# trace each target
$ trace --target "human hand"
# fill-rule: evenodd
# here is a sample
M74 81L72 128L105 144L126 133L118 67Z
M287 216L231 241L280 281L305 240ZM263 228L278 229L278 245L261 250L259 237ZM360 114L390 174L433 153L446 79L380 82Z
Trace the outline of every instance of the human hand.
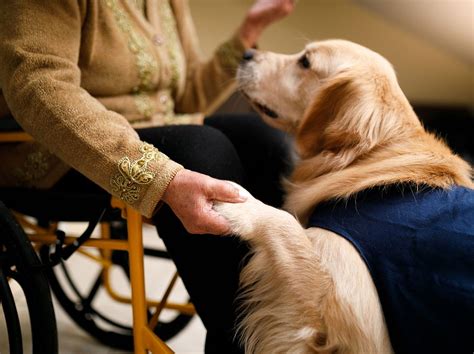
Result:
M163 196L162 200L169 205L177 217L180 219L187 231L193 234L210 234L221 235L229 233L230 227L227 221L215 211L213 209L213 201L220 201L233 203L244 202L246 198L245 194L239 193L239 189L228 182L220 180L198 173L188 170L180 170L170 183Z
M255 45L263 30L271 24L285 17L293 11L296 0L256 0L248 12L246 17L239 30L239 36L245 46L249 48Z

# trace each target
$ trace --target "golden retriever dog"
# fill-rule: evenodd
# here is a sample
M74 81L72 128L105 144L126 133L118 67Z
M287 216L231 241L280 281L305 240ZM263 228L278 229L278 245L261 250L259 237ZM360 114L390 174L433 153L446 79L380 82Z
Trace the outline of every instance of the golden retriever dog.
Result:
M239 331L247 353L390 353L394 351L381 301L367 264L353 244L336 232L320 227L306 227L316 206L329 201L345 201L361 192L378 187L404 185L422 189L449 190L453 185L473 190L471 166L453 153L444 143L424 129L398 84L394 70L389 62L380 55L362 46L343 40L328 40L309 44L302 52L292 55L255 51L246 55L237 75L241 90L268 123L293 135L298 159L292 174L286 183L287 195L283 211L266 205L250 196L243 204L216 203L214 208L229 221L234 234L249 242L254 254L241 273L242 307ZM443 338L432 338L441 342Z

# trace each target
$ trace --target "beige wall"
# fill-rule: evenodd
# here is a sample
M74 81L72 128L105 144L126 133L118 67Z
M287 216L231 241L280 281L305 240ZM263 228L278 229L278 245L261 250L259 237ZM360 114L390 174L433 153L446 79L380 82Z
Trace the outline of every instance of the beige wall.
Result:
M466 104L474 106L474 70L473 65L440 48L384 19L379 15L349 0L299 0L295 12L288 18L270 28L265 34L260 43L260 49L291 53L298 51L310 40L332 38L343 38L357 42L379 52L392 62L397 72L401 87L412 102L431 104ZM190 0L191 6L204 54L209 56L217 44L230 36L237 27L251 3L251 0Z

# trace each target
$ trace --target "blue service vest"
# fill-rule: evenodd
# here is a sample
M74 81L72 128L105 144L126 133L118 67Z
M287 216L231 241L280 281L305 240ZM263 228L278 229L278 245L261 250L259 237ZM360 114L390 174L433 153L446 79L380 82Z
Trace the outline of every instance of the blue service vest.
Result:
M396 353L474 353L474 190L456 186L448 190L426 188L416 192L414 187L391 186L387 188L376 188L364 191L346 201L328 202L318 205L310 218L308 226L324 228L343 236L357 249L367 265L376 287L384 313L392 345Z

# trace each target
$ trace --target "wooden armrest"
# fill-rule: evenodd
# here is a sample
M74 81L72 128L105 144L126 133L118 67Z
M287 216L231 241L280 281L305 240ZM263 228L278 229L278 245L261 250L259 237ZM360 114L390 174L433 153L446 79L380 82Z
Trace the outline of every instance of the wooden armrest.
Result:
M34 139L28 133L20 131L21 132L0 132L0 143L7 143L20 142L31 141Z
M111 205L113 208L120 209L121 211L121 217L125 219L127 219L127 208L132 208L123 201L121 200L116 197L112 196L111 201ZM146 224L154 225L152 219L149 219L143 216L142 215L142 219L143 223L148 223Z
M33 139L29 134L23 131L20 125L16 122L12 116L8 115L0 117L0 143L6 143L17 142L32 141Z

